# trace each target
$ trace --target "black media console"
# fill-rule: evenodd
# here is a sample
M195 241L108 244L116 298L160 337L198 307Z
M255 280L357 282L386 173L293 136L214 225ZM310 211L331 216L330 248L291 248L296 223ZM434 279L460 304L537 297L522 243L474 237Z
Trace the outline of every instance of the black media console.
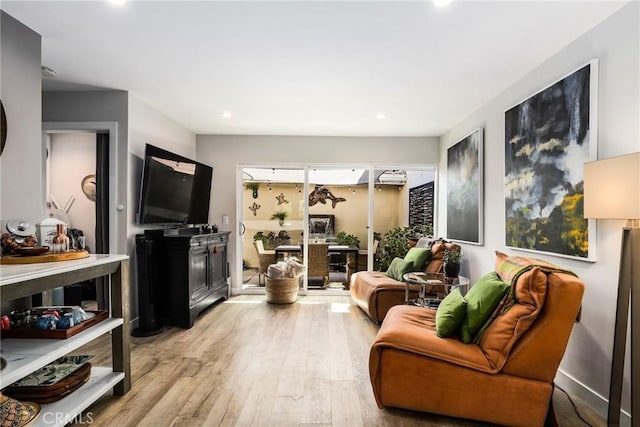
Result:
M152 323L144 319L144 296L148 297L150 308L148 316L160 325L171 325L187 328L192 327L199 313L219 299L229 299L227 252L227 245L230 232L207 233L196 227L174 229L146 230L144 236L138 236L144 241L147 248L144 256L149 257L147 264L156 274L147 274L149 292L145 295L140 295L140 327ZM139 283L139 291L146 287Z

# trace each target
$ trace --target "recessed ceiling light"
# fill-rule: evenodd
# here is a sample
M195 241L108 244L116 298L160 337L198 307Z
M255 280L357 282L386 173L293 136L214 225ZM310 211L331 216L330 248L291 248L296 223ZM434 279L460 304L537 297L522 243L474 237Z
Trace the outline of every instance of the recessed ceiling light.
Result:
M233 114L229 111L225 111L221 113L221 116L224 118L230 118L232 115Z
M438 7L442 7L446 6L451 3L452 0L434 0L434 5Z
M376 114L376 119L380 120L384 120L386 118L384 113L381 112Z

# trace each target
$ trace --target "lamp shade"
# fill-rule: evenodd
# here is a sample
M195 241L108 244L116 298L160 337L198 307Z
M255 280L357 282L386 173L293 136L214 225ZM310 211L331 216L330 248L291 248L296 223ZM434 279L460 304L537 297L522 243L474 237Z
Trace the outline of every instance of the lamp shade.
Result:
M584 217L599 219L640 219L640 153L626 155L592 162L586 162L584 166Z

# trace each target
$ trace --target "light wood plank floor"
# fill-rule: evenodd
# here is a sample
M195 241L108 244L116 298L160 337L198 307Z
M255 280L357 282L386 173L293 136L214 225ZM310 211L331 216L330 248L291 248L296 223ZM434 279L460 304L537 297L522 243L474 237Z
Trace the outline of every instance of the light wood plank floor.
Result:
M379 410L376 405L369 381L368 366L369 347L379 328L345 296L301 296L297 303L288 305L268 305L262 296L240 296L216 305L202 313L192 329L167 328L162 334L147 338L132 338L132 389L126 396L105 396L88 409L84 422L89 414L95 426L309 426L476 426L480 423L396 409ZM556 389L554 401L561 426L583 426L566 397ZM105 337L82 349L76 354L95 354L94 365L110 365L109 338ZM604 426L605 422L583 404L578 408L593 426Z

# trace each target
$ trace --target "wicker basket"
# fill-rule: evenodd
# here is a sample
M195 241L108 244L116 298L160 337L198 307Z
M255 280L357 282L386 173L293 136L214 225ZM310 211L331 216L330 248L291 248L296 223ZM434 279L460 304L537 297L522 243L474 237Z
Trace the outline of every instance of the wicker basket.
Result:
M293 303L297 299L299 287L299 277L289 278L272 279L267 276L265 289L266 293L266 299L268 303L281 304Z

